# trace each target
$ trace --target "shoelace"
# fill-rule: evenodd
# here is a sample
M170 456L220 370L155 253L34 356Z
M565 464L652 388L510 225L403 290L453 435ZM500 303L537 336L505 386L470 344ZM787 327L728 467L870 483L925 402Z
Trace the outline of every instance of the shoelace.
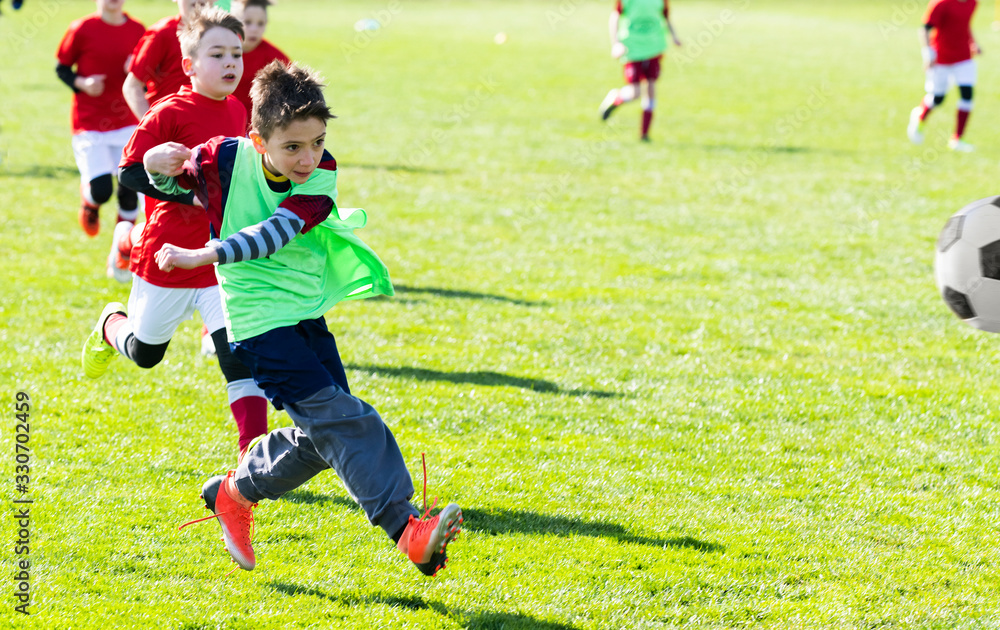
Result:
M90 357L93 361L100 365L107 365L114 357L114 352L109 352L102 347L91 348L91 351L95 356Z
M426 500L427 480L427 473L425 453L422 452L423 482L423 499L424 513L420 520L421 523L425 522L431 511L436 505L438 501L438 497L435 496L432 505L428 509Z
M187 522L179 526L179 530L189 525L213 519L216 519L223 515L236 513L239 516L244 528L246 528L248 522L250 532L249 539L252 540L255 533L255 524L251 510L242 510L246 514L240 515L241 510L232 510L227 512L214 513L210 516L201 518ZM256 507L256 503L251 506Z

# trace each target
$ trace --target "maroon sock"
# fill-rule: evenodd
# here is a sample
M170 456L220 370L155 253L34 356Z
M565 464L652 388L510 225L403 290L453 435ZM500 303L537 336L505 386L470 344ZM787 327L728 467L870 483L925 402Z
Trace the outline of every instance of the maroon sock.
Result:
M648 133L651 123L653 115L653 110L643 110L642 115L642 137L647 137Z
M922 123L929 114L932 109L925 104L927 103L921 103L921 110L919 115L919 119Z
M126 315L119 313L114 313L108 317L104 325L104 338L106 342L114 348L116 348L115 341L117 334L120 329L128 320Z
M957 123L955 137L959 139L963 136L968 120L971 111L968 111L959 109L957 112Z
M238 428L238 447L241 452L255 437L267 433L267 399L260 396L245 396L229 403Z

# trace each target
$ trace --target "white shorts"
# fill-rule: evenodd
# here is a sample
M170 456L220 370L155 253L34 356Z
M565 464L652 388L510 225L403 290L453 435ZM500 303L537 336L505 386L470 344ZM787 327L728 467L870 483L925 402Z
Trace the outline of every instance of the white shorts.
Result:
M81 176L82 183L86 185L95 178L107 174L117 174L123 151L137 126L130 126L119 129L105 132L95 131L85 131L72 135L72 147L76 163Z
M963 86L972 86L976 85L977 73L976 62L971 59L960 63L947 65L937 64L930 67L926 74L925 89L928 94L939 96L945 95L952 85Z
M210 333L225 327L220 291L217 285L201 289L185 288L167 288L154 285L133 274L131 290L128 303L128 317L136 338L144 343L153 345L168 342L182 321L192 319L195 309L199 312L203 321Z

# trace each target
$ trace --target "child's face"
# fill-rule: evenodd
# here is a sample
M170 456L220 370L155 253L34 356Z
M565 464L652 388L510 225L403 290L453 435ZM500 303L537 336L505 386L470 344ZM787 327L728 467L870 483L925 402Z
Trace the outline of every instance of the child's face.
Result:
M239 36L224 27L214 27L205 32L192 58L182 58L182 66L186 74L191 77L192 88L198 93L217 100L222 100L236 89L243 73L242 45Z
M212 2L209 0L173 0L177 3L179 15L182 23L186 23L191 16L199 9L211 6Z
M264 166L273 174L287 177L296 184L305 183L320 163L324 150L326 130L326 122L317 118L309 118L294 121L286 127L276 129L270 138L265 140L255 132L250 133L257 151L264 154Z
M117 11L122 10L125 0L96 0L97 13L103 13L107 11Z
M244 51L249 52L255 49L260 43L263 38L268 19L267 12L264 8L257 6L250 6L244 8L242 12L242 16L238 16L243 21L245 33Z

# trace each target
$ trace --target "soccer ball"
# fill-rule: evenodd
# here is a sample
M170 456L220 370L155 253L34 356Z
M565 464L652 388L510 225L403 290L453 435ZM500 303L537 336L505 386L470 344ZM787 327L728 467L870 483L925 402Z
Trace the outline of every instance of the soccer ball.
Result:
M958 317L968 324L978 329L990 332L1000 332L1000 195L971 202L949 219L940 234L936 245L935 272L937 285L945 302Z

